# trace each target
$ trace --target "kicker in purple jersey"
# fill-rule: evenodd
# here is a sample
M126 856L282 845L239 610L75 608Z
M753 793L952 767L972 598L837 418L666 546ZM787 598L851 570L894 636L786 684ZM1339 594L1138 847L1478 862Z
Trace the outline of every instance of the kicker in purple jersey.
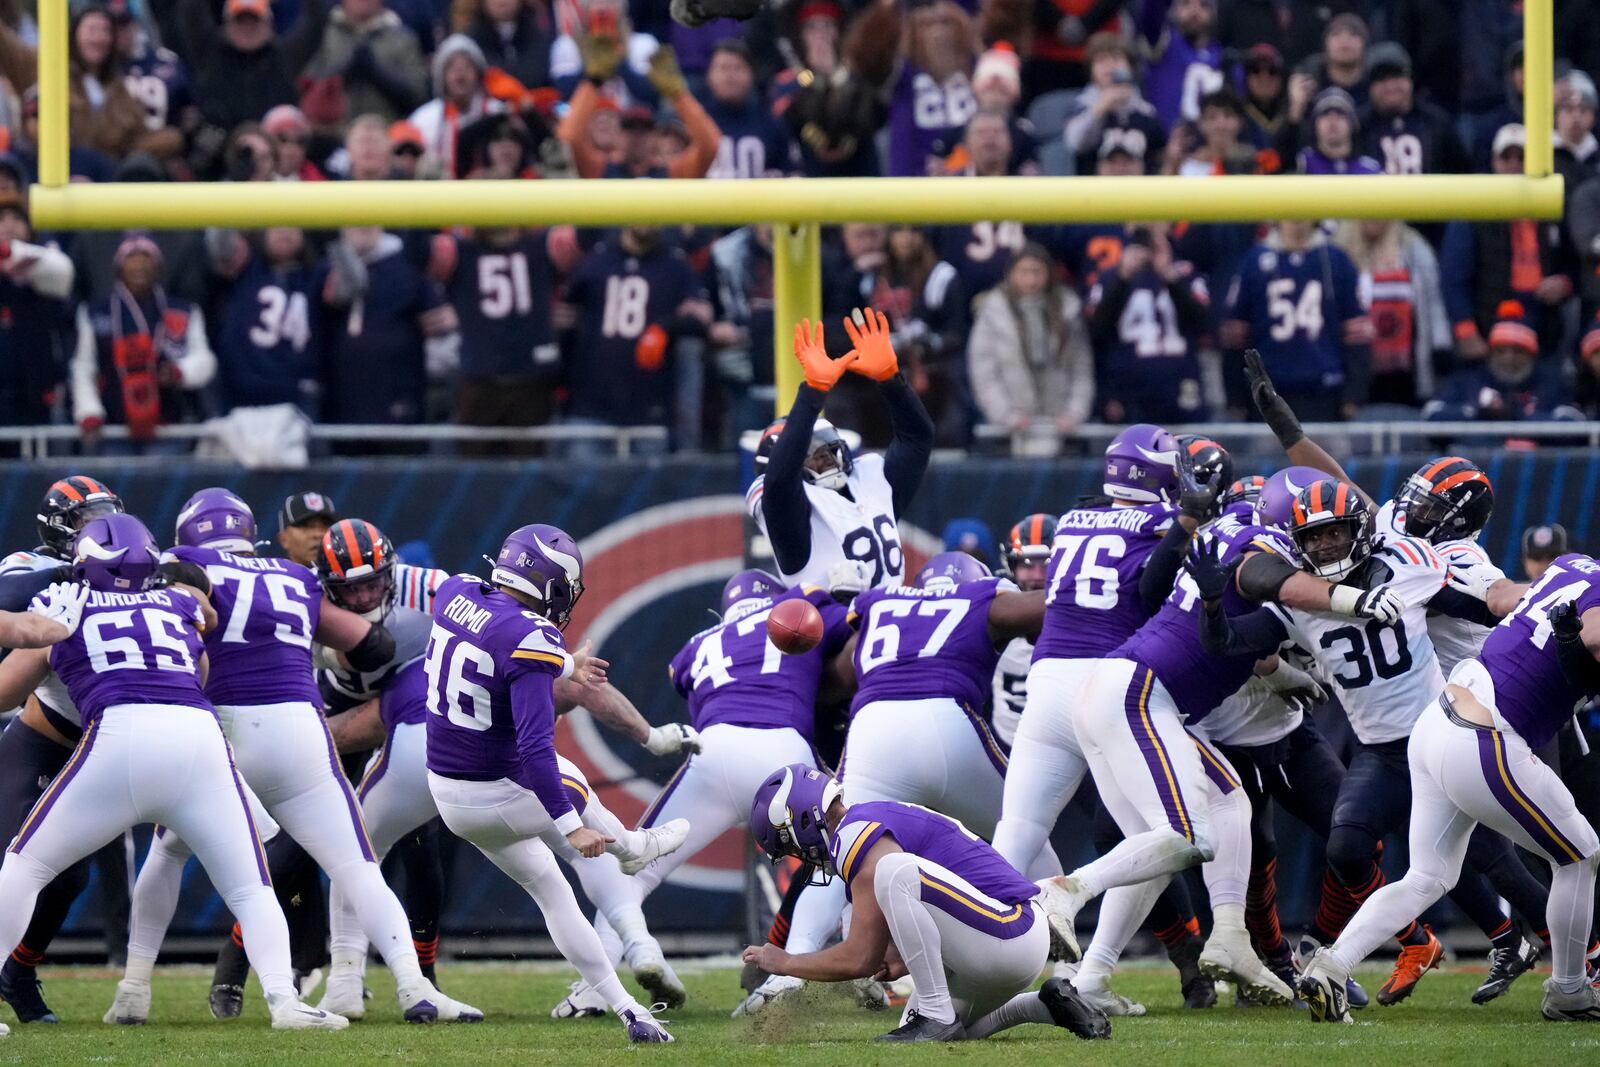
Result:
M427 681L425 665L423 659L416 659L395 672L379 695L379 712L386 731L391 733L396 726L404 724L420 724L426 720Z
M1227 657L1211 656L1201 645L1198 619L1203 607L1195 585L1187 573L1180 573L1178 583L1155 616L1109 655L1133 660L1153 670L1187 722L1193 723L1207 716L1248 681L1259 657L1250 654ZM1225 517L1215 522L1201 535L1201 540L1216 538L1222 543L1221 559L1224 566L1231 566L1248 552L1267 550L1292 559L1292 553L1280 533ZM1243 598L1231 583L1223 595L1223 610L1229 617L1247 614L1260 606Z
M683 646L668 666L673 685L688 703L691 724L697 730L720 724L769 729L794 728L809 742L813 737L816 695L824 663L842 647L851 634L845 608L835 602L825 589L796 587L762 603L766 606L698 633ZM824 622L824 637L817 647L803 655L783 655L767 638L766 620L774 604L789 599L803 599L816 606Z
M1547 743L1572 716L1575 706L1586 696L1566 682L1557 658L1557 646L1547 616L1559 604L1573 602L1579 614L1600 605L1600 562L1582 554L1572 553L1558 557L1522 598L1515 610L1490 632L1478 657L1494 682L1496 706L1501 716L1535 751Z
M1000 936L1021 934L1032 925L1032 913L1027 904L1038 892L1038 886L1029 881L986 842L967 831L959 822L922 807L893 801L875 801L854 805L847 810L836 833L828 839L835 869L845 881L847 894L864 858L878 840L887 834L903 851L943 867L994 900L1019 907L1014 916L989 916L1001 929L993 931ZM923 899L967 921L972 907L963 903L959 886L929 885L925 873ZM1003 929L1014 924L1014 930Z
M1046 601L1042 630L1034 649L1033 659L1103 658L1124 641L1151 617L1139 594L1139 581L1149 556L1169 530L1175 511L1164 503L1134 506L1074 509L1063 515L1057 528L1047 572Z
M171 549L166 557L201 565L212 585L211 600L219 620L204 638L211 666L205 689L208 697L216 706L253 706L304 701L322 707L311 660L311 641L319 623L323 597L314 572L287 559L238 555L215 549L181 546Z
M49 662L80 711L85 729L110 706L126 704L167 704L212 709L198 679L198 662L206 647L196 627L202 617L200 605L192 595L176 588L132 593L91 591L78 629L67 639L51 647Z
M852 620L860 631L854 656L857 684L851 715L873 701L949 698L977 713L987 707L999 653L988 629L988 611L1003 579L987 578L929 590L899 586L867 590L856 597L851 609Z
M427 767L443 777L476 781L511 780L535 793L553 820L574 809L563 784L554 746L555 709L552 683L565 674L570 661L557 626L528 610L510 596L471 576L454 576L437 589L434 623L425 658L427 701Z

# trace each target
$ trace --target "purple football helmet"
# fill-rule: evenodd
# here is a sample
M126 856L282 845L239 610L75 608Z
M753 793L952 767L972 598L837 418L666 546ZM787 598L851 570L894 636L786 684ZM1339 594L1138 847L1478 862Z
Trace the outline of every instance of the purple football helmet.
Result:
M160 552L154 537L139 519L124 512L93 517L78 531L73 544L73 573L77 578L86 582L91 589L109 592L136 593L149 588L156 578Z
M1320 470L1304 466L1295 466L1280 470L1266 478L1255 507L1256 522L1287 530L1291 522L1294 502L1300 492L1315 482L1327 479L1328 475Z
M842 786L832 777L806 764L795 763L775 771L758 787L751 808L751 830L760 848L774 860L781 856L796 857L827 873L832 871L825 814L832 803L842 795Z
M256 521L249 506L229 489L214 487L201 490L192 495L179 511L174 542L180 546L202 547L237 553L254 553L257 539Z
M1170 433L1158 426L1142 423L1130 426L1117 435L1105 452L1103 492L1115 500L1138 503L1160 503L1174 500L1178 486L1178 443Z
M983 562L964 552L950 551L937 554L928 560L915 576L914 587L929 589L932 583L946 581L952 586L992 576L992 572Z
M720 613L724 621L731 621L781 594L785 588L781 580L770 573L759 569L748 569L739 572L727 581L722 591L720 603Z
M583 592L581 552L573 538L558 528L545 524L530 524L517 529L506 538L494 559L491 581L537 598L543 602L543 614L561 629L570 621L572 611Z

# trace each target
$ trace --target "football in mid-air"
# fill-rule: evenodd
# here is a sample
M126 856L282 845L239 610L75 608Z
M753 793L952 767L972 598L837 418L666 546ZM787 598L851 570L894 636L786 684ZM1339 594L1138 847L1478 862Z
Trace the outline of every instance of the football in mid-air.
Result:
M772 608L767 620L767 630L770 641L784 654L799 655L809 652L819 644L823 637L824 627L822 618L816 607L806 600L792 599L779 602Z

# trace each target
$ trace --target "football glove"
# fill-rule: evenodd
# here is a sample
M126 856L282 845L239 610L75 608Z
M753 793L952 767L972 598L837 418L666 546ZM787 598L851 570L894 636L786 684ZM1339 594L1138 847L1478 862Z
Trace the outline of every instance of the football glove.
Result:
M1305 438L1300 423L1291 406L1278 394L1257 349L1251 348L1244 351L1244 370L1252 400L1285 450Z
M880 312L856 308L844 322L844 327L858 357L853 370L880 383L886 381L899 372L898 359L893 349L887 317Z
M67 629L69 636L77 630L89 592L88 586L79 583L57 582L37 594L30 603L28 611L60 624Z
M1271 672L1260 677L1292 710L1304 712L1328 700L1328 693L1321 682L1311 674L1295 667L1280 655L1277 667Z
M1385 625L1391 624L1401 617L1405 609L1405 603L1385 585L1369 590L1363 590L1339 585L1330 592L1330 610L1335 613L1356 617L1374 619Z
M698 732L691 726L679 723L670 723L660 726L653 727L644 743L644 747L653 755L662 756L675 754L680 752L697 753L701 750Z
M864 562L856 560L840 560L830 566L825 579L827 589L835 601L841 604L847 604L868 587L871 579L871 570Z
M806 383L820 392L827 392L860 357L858 352L852 351L837 359L829 358L824 345L824 326L819 320L813 331L809 320L803 319L795 326L794 339L794 352L801 365Z
M1197 542L1186 559L1185 567L1204 600L1213 601L1220 599L1233 577L1237 564L1223 565L1220 556L1221 551L1220 542L1215 538L1209 538L1202 542Z

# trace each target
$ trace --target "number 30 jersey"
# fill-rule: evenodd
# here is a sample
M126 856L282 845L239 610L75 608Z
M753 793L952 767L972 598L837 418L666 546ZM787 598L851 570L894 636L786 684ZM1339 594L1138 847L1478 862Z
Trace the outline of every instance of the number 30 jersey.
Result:
M1373 556L1364 585L1370 589L1384 584L1407 605L1401 618L1394 624L1272 605L1272 610L1283 620L1294 642L1314 655L1338 687L1339 700L1358 739L1364 744L1377 744L1408 737L1419 714L1443 690L1444 680L1429 632L1427 604L1446 584L1446 566L1433 547L1417 538L1392 536Z
M238 555L215 549L179 546L168 551L163 558L193 563L203 568L212 585L211 600L219 619L204 641L211 662L205 693L216 706L256 706L300 701L323 707L312 664L311 641L320 621L322 594L314 573L306 567L281 558Z
M803 567L795 572L780 572L785 584L825 586L829 567L846 559L866 563L872 570L870 581L872 588L898 583L905 567L891 487L885 475L883 456L873 453L855 456L847 484L848 494L806 483L803 488L808 502L811 526L810 555ZM762 534L767 534L765 513L761 503L765 480L759 476L746 493L746 503Z
M1167 505L1153 504L1126 508L1104 507L1072 510L1060 518L1047 571L1046 602L1042 631L1034 646L1033 659L1103 658L1127 640L1151 617L1140 597L1139 580L1149 556L1171 527L1175 511Z
M1016 588L1008 579L988 578L930 590L900 586L865 591L857 596L850 609L850 621L860 629L854 659L858 688L850 710L852 716L867 704L882 700L952 699L978 714L985 708L999 654L988 628L989 608L995 597Z
M787 591L763 605L700 632L688 641L667 667L672 684L687 700L692 726L701 731L717 723L769 729L794 728L809 742L815 732L815 702L824 664L843 647L851 632L844 607L836 603L824 589L802 586ZM824 622L824 637L817 647L802 655L785 655L767 637L766 621L776 603L801 598L816 606Z

